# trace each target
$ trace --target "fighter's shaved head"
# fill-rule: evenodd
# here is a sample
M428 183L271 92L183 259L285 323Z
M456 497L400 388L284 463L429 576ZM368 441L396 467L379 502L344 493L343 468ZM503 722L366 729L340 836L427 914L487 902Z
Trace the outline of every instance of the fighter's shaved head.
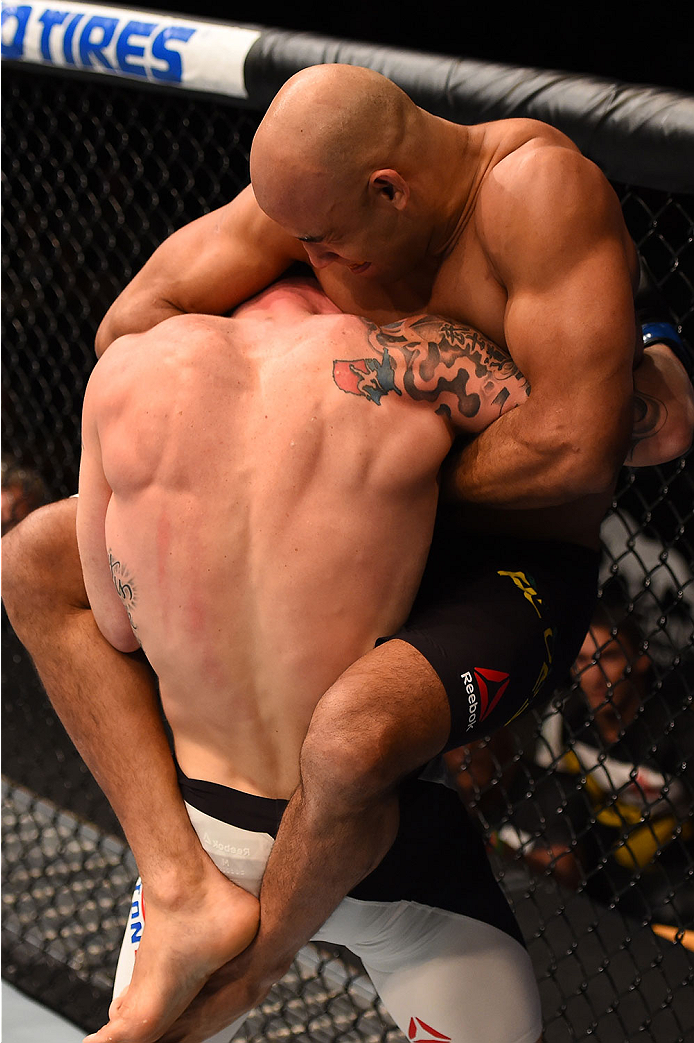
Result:
M348 268L352 274L374 280L403 278L430 252L445 248L468 188L459 170L466 143L466 130L420 108L396 84L373 70L351 65L330 64L310 67L292 76L276 95L256 133L251 152L251 183L259 208L292 238L302 242L309 262L316 271L333 263Z
M376 168L395 166L400 149L420 111L407 95L391 81L373 70L347 65L334 64L310 67L294 75L281 89L271 104L256 134L251 154L251 175L256 196L263 210L289 188L301 183L337 187L349 182L352 187Z

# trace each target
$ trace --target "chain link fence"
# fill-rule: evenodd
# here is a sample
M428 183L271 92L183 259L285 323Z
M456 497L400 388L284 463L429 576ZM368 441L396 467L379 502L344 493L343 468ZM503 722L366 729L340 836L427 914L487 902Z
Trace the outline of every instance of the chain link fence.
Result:
M571 688L490 741L449 756L449 767L489 843L490 857L524 931L540 984L548 1043L585 1040L674 1042L694 1038L694 952L690 934L694 924L693 762L692 728L694 591L692 541L694 478L690 458L641 472L624 470L604 532L604 617L595 624L592 652L603 649L597 667L589 661ZM77 487L81 398L92 366L95 329L110 303L162 240L179 226L228 201L248 182L248 153L258 114L213 101L12 68L5 70L3 97L3 524L6 495L13 500L8 525L38 502L70 495ZM88 1031L103 1023L135 870L113 814L56 719L23 650L3 617L4 872L3 975ZM246 1040L370 1041L403 1039L380 1007L358 962L348 953L309 946L240 1034ZM686 339L694 340L694 198L616 184L627 222ZM620 683L608 670L617 653L622 677L641 693L633 721L615 711L611 698ZM588 698L602 684L602 703Z

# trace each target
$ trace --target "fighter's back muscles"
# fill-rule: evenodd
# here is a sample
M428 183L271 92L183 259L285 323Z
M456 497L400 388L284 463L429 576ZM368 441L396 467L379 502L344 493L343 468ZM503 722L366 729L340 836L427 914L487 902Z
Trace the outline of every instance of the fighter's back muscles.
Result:
M166 239L110 307L97 332L96 350L99 357L116 338L125 334L146 331L165 319L184 313L224 314L274 281L296 260L306 260L302 247L262 213L249 186L228 204L183 227Z

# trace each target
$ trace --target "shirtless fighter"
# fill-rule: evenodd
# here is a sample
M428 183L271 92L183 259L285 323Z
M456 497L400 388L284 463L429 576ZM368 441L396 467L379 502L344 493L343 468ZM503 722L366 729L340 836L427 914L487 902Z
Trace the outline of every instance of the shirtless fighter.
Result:
M234 883L224 907L228 944L244 950L255 933L261 876L285 804L298 785L300 750L317 702L343 671L405 622L421 579L436 515L439 468L457 433L472 435L527 398L527 385L510 358L465 326L423 316L382 327L340 312L313 283L288 280L238 309L232 317L174 317L147 333L127 337L98 363L85 394L77 533L87 593L100 632L123 653L142 647L160 680L162 704L172 728L183 793L203 848ZM536 1043L541 1028L538 997L523 940L454 794L433 782L410 781L401 791L401 825L389 854L322 926L320 939L347 945L362 957L379 993L404 1033L418 1021L459 1042ZM120 971L134 962L131 923ZM491 975L504 983L503 1002L485 987ZM189 999L181 989L176 999L180 1011Z
M343 309L381 322L427 310L475 325L508 349L533 384L529 401L490 427L458 456L450 481L467 505L459 517L443 519L423 594L408 632L370 652L319 705L303 748L301 783L286 813L263 880L261 929L249 951L238 1007L280 969L326 916L389 847L380 803L410 764L504 724L576 654L593 604L599 525L629 440L636 338L633 299L637 261L614 194L602 175L556 130L533 121L513 120L471 127L456 126L420 110L393 84L369 70L324 65L292 77L271 107L253 145L253 191L171 236L117 300L98 331L100 353L120 334L148 329L165 318L187 312L224 313L277 277L295 260L308 258L327 293ZM121 819L150 896L147 933L161 956L190 927L213 919L215 887L184 812L149 677L141 664L118 655L100 639L85 601L74 541L74 505L58 503L11 532L5 554L5 597L13 624L32 655L57 710ZM691 384L667 346L651 342L635 374L643 409L642 439L629 462L655 462L677 456L689 446L692 422ZM132 987L116 1028L136 1040L140 1014L156 1018L178 978L150 972ZM413 708L421 707L430 726L426 735L408 727ZM442 593L451 615L435 618Z

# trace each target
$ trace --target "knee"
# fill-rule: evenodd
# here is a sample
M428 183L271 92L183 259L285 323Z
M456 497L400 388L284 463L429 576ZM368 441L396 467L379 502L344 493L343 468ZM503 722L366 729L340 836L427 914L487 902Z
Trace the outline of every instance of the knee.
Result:
M436 739L439 729L432 722L432 733L424 735L415 729L409 731L407 718L390 711L377 712L355 709L335 717L324 712L316 715L307 734L301 753L301 774L304 791L314 793L318 800L329 798L333 806L343 804L347 807L365 806L393 792L404 778L436 754L443 740Z
M56 606L66 602L75 607L88 607L82 576L76 537L76 500L63 500L34 511L2 538L2 595L9 617L14 626L26 618L36 618L43 607Z
M301 759L301 775L305 799L310 801L313 796L321 804L327 803L333 809L361 807L391 791L398 782L399 774L397 767L387 754L374 731L367 736L358 737L339 731L324 732L320 726L309 731L304 742Z
M423 765L444 747L450 728L450 712L444 688L431 666L415 649L403 642L390 641L369 653L350 667L321 699L314 712L301 753L302 782L306 791L311 785L317 797L328 792L335 800L342 796L347 802L377 799L395 788L402 779Z
M325 717L321 717L309 730L303 745L301 756L301 772L304 789L330 799L333 804L342 800L351 803L380 796L396 785L401 775L391 740L389 723L369 721L369 727L352 715L331 726Z

